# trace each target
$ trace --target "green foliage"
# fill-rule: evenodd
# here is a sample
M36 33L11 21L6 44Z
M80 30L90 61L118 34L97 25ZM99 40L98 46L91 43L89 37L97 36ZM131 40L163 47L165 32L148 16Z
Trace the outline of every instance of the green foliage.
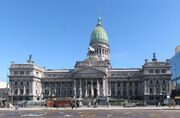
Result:
M125 104L126 100L124 99L110 99L110 101L109 101L111 105L123 105L124 102Z

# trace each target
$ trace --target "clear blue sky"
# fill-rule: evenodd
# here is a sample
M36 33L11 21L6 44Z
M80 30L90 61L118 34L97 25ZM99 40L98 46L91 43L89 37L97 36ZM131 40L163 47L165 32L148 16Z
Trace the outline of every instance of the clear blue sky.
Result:
M6 76L8 72L8 68L11 61L15 61L17 63L25 63L29 54L33 54L33 59L35 63L43 67L50 68L73 68L76 61L85 59L90 39L90 35L96 24L98 15L100 12L103 25L108 34L111 51L111 60L112 66L121 68L128 67L141 67L144 63L145 58L152 59L152 52L156 52L158 59L163 61L173 56L175 47L180 44L180 0L0 0L0 81L6 81Z

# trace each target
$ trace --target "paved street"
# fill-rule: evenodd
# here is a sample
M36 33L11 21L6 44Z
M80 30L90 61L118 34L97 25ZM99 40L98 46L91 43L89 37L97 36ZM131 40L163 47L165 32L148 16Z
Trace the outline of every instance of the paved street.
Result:
M74 118L81 118L79 117L85 118L89 117L91 118L95 117L93 118L179 118L180 112L180 110L153 110L143 109L139 110L133 109L102 109L104 110L96 109L92 110L84 109L86 110L78 109L65 109L63 110L47 109L45 110L1 110L0 113L0 118L27 118L25 117L34 118Z

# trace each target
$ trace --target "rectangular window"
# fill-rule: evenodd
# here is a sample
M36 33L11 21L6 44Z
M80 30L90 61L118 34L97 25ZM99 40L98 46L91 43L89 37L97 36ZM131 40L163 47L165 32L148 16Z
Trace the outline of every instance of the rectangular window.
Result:
M119 89L118 91L118 95L119 97L121 93Z
M131 81L129 84L130 88L132 85Z
M24 75L24 71L20 71L20 75Z
M151 73L154 73L153 69L151 69L150 68L149 73L153 74Z
M46 75L48 76L49 79L51 76L51 74Z
M162 71L161 69L162 73L166 73L166 69L162 69Z
M126 87L126 83L123 83L124 87Z
M14 75L18 75L18 71L14 71Z
M26 75L30 75L30 71L26 71L25 73Z
M159 74L160 72L159 68L158 70L157 68L155 71L156 74Z
M53 78L56 78L58 76L55 74L53 74Z

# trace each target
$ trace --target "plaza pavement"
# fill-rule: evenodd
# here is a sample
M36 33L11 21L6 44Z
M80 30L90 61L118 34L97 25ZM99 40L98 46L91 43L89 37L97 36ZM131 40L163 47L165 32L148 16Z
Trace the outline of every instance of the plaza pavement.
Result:
M166 106L164 107L149 106L141 107L130 107L114 106L109 106L111 107L104 106L100 106L96 108L92 107L94 106L88 108L87 106L82 106L84 107L74 108L73 110L176 110L180 111L180 106L176 106L175 108ZM18 110L26 110L24 111L29 110L71 110L73 109L71 107L67 107L63 108L65 107L57 108L52 108L48 107L50 108L44 107L34 107L32 108L18 108ZM15 110L15 108L0 108L0 111L8 111Z

